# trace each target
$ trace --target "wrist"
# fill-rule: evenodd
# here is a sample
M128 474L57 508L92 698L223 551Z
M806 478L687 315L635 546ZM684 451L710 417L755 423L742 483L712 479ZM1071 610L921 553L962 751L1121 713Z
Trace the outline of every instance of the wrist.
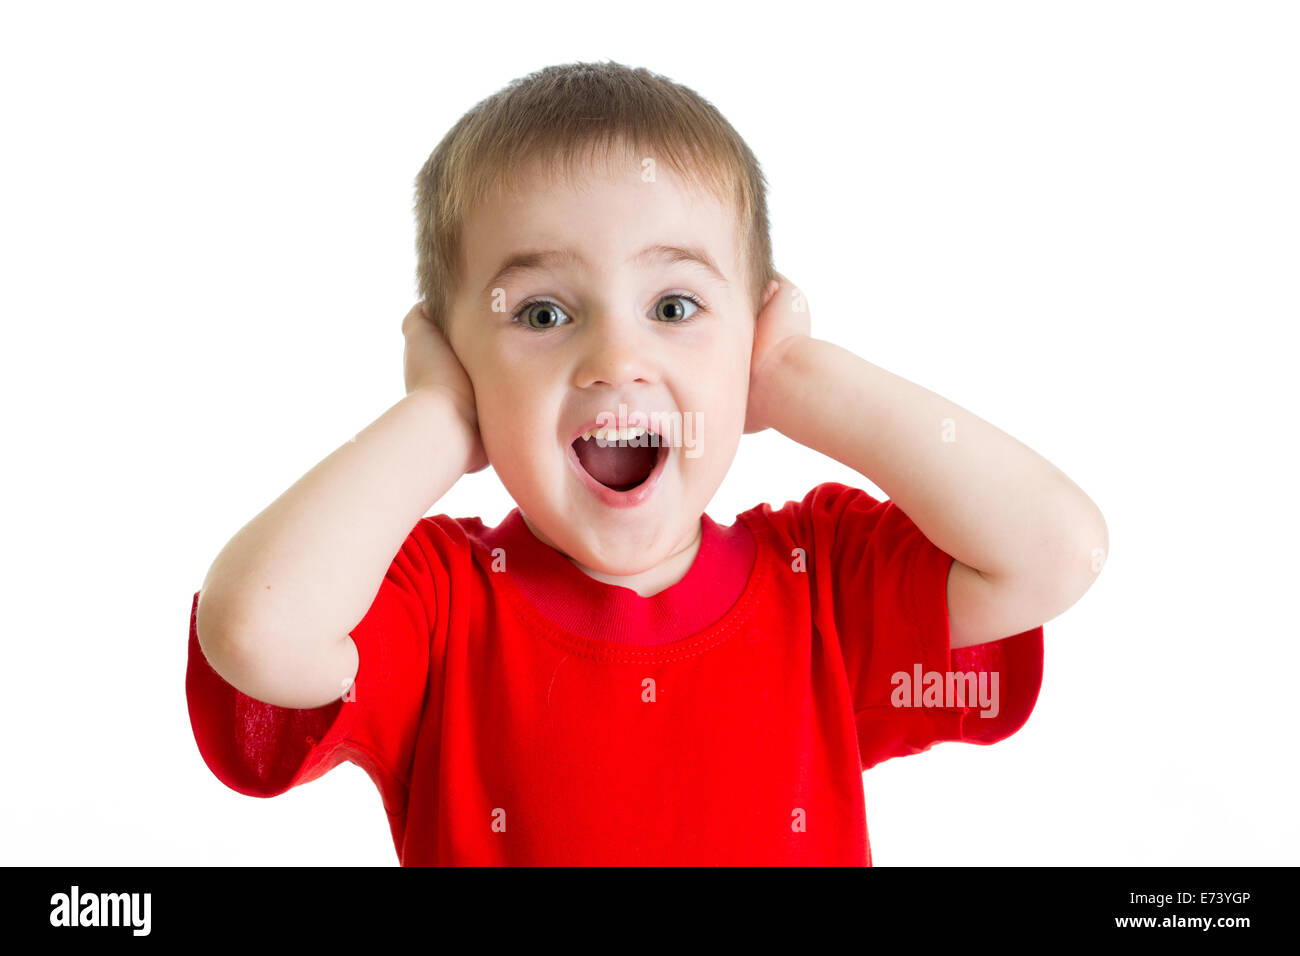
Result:
M431 382L418 385L411 389L407 396L419 396L418 401L449 406L467 427L477 430L477 410L472 399L452 387L442 383Z
M452 426L460 440L456 446L463 450L464 464L462 473L467 474L483 470L489 464L481 441L477 420L477 411L474 401L456 389L441 383L426 383L411 389L406 398L429 409L433 417Z
M792 404L798 397L798 389L794 387L804 368L799 355L815 340L804 334L795 334L774 343L757 367L751 371L751 391L750 404L762 428L771 427L786 434L783 421L793 409Z

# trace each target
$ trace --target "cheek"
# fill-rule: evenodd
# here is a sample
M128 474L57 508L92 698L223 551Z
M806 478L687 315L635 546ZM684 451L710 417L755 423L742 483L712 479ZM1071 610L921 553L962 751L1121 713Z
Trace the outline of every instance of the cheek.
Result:
M744 362L740 356L731 355L724 358L718 358L689 378L690 384L682 396L682 411L692 411L695 417L694 432L702 451L714 450L724 458L733 451L743 430L747 400L747 376ZM716 460L714 455L708 454L709 460Z
M544 469L554 469L557 459L555 453L559 446L558 425L558 409L553 392L547 390L544 384L521 379L516 374L488 378L486 387L476 393L479 410L480 429L484 444L498 471L516 476L522 481Z
M748 377L748 365L752 351L752 339L747 330L730 330L725 334L709 340L702 340L681 350L675 357L674 364L689 372L687 378L692 384L692 391L717 396L734 389L737 383L745 383Z

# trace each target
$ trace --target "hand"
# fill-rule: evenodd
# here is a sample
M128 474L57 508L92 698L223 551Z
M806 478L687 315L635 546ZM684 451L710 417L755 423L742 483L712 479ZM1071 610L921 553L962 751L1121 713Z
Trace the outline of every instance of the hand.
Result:
M781 354L798 340L810 338L811 317L807 302L800 290L778 272L776 281L769 283L762 308L756 319L750 367L749 393L744 434L754 433L770 427L770 416L763 408L764 399L771 393L766 379L778 365Z
M404 372L407 395L419 388L443 389L450 394L467 430L471 446L470 461L465 473L481 471L489 465L478 428L476 400L472 382L446 337L434 324L422 303L417 303L404 318L402 328L405 341L404 356Z

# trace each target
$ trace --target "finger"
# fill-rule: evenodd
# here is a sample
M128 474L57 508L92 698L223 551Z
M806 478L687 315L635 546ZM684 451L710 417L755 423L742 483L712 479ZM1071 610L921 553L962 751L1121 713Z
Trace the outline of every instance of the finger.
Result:
M412 328L418 323L425 320L427 314L423 310L423 303L416 303L408 312L404 317L402 321L402 327L404 334Z
M761 306L760 311L768 305L777 294L781 291L782 283L779 279L773 279L766 288Z
M776 273L780 285L777 293L777 297L784 297L787 299L791 298L797 290L793 282L787 277L780 273Z

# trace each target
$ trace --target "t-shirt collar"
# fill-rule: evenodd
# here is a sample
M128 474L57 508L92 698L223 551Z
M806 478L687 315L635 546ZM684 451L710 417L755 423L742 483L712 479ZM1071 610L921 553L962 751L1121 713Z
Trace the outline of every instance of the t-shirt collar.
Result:
M681 640L701 631L721 619L743 594L754 564L756 548L753 536L743 521L721 527L706 514L701 516L701 542L696 558L684 578L655 595L643 598L632 589L591 578L560 552L536 538L515 507L496 528L486 529L480 537L489 550L501 548L505 572L524 597L545 617L566 630L583 637L622 644L655 645Z

